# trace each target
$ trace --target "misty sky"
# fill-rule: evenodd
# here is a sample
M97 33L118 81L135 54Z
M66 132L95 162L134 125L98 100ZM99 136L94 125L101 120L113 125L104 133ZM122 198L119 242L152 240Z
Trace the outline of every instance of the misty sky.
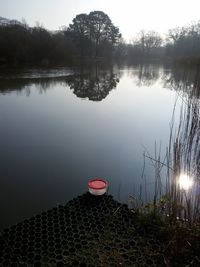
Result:
M60 26L65 25L67 26L77 14L84 13L88 13L95 10L100 10L108 14L115 26L118 26L124 38L128 41L132 39L141 29L152 30L158 31L162 34L166 33L171 28L187 25L194 21L200 20L200 0L125 0L121 1L117 0L0 0L0 16L3 17L21 20L23 17L30 26L34 26L36 22L40 23L46 28L50 30L58 30Z

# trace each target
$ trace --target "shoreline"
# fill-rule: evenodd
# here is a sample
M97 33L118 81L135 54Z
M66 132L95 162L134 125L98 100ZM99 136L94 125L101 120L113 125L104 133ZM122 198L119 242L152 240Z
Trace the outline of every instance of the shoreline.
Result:
M87 193L71 200L64 206L61 205L57 207L43 212L31 218L25 220L4 230L0 236L1 244L0 265L3 266L163 266L185 266L193 261L192 266L198 266L199 262L200 247L199 243L200 233L200 225L193 225L181 222L171 223L164 221L158 214L152 213L142 213L141 210L129 210L127 205L121 204L113 199L111 195L104 195L100 197L96 197Z

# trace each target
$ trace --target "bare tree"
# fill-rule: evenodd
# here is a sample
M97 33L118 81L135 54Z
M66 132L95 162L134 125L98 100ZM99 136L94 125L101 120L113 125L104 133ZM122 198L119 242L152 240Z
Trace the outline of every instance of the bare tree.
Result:
M154 50L158 48L162 45L162 39L158 33L154 31L147 31L147 32L143 30L139 32L137 40L137 45L139 45L142 52L143 56L149 56L153 51Z

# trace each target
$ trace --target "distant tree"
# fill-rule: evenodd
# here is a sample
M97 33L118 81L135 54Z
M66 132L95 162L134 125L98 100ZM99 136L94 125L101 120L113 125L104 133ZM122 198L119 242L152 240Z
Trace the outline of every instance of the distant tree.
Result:
M71 38L66 37L64 32L63 31L59 31L52 35L51 40L50 58L51 62L54 64L58 63L63 64L64 64L67 62L71 64L72 62L72 55L75 55L74 46Z
M37 64L40 63L48 63L51 46L51 35L47 30L40 26L36 26L38 27L34 27L31 32L31 41L32 57L33 55L32 61Z
M163 41L161 37L157 32L151 31L147 31L141 30L138 34L132 41L132 42L126 45L127 57L128 63L135 62L145 61L145 60L162 58L162 57L164 53L164 48L162 47L162 43Z
M167 55L172 57L176 59L184 59L189 62L192 60L193 61L200 60L200 22L196 23L194 23L189 26L179 28L170 29L168 33L168 41L166 47L166 51Z
M67 33L74 41L76 45L77 45L80 52L80 55L83 56L87 54L88 47L90 36L90 28L89 24L88 15L86 14L79 14L73 19L73 23L69 25L68 30L67 28Z
M158 33L154 31L145 31L143 30L138 34L137 45L139 45L142 52L143 56L150 56L151 54L152 53L162 45L162 39Z
M11 20L0 17L0 65L10 65L31 64L40 65L72 63L72 54L74 54L74 51L72 43L72 39L66 36L63 31L53 32L48 31L41 25L37 22L35 27L29 27L25 21L20 22L15 20Z
M105 55L105 50L110 53L118 41L120 39L121 35L118 28L114 26L109 17L104 12L100 11L94 11L89 13L89 15L85 14L80 14L75 17L72 24L70 24L66 32L71 35L74 40L75 44L80 48L80 56L91 54L89 55L93 55L92 51L94 50L95 57Z
M119 62L123 62L124 61L127 59L127 46L124 40L122 39L124 38L120 38L120 41L119 39L118 44L115 49L115 53L114 55L115 59Z
M16 20L11 20L0 17L0 65L17 65L26 64L43 65L76 63L76 57L79 61L79 57L97 56L106 58L107 59L113 58L115 49L120 37L119 29L113 25L109 17L104 13L100 11L95 11L88 14L78 14L73 20L72 24L67 28L62 27L59 31L52 32L45 29L40 23L36 23L36 27L29 27L24 19L20 22Z
M13 20L9 20L1 18L0 21L0 58L2 59L6 62L10 64L24 63L25 62L30 59L29 58L29 37L30 35L28 29L21 23Z
M109 17L104 12L100 11L94 11L89 13L89 20L91 37L95 44L95 56L98 56L98 50L99 46L103 44L104 46L110 44L110 48L111 48L117 43L121 36L117 27L115 27Z
M183 28L176 27L178 28L170 29L168 33L168 38L172 40L173 42L177 42L180 38L184 37L185 33L186 35L186 30L182 27Z

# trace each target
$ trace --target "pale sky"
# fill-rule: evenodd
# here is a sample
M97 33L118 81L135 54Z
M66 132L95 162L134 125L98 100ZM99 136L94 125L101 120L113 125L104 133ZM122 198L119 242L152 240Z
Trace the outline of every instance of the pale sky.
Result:
M115 26L118 26L125 40L128 41L132 39L141 29L157 31L162 34L167 33L168 29L180 26L184 26L194 21L200 20L200 0L125 0L121 1L115 0L0 0L0 17L21 20L23 17L30 26L34 26L36 22L41 23L47 30L58 30L60 26L64 25L68 26L76 15L82 13L88 13L95 10L100 10L107 14L111 19Z

